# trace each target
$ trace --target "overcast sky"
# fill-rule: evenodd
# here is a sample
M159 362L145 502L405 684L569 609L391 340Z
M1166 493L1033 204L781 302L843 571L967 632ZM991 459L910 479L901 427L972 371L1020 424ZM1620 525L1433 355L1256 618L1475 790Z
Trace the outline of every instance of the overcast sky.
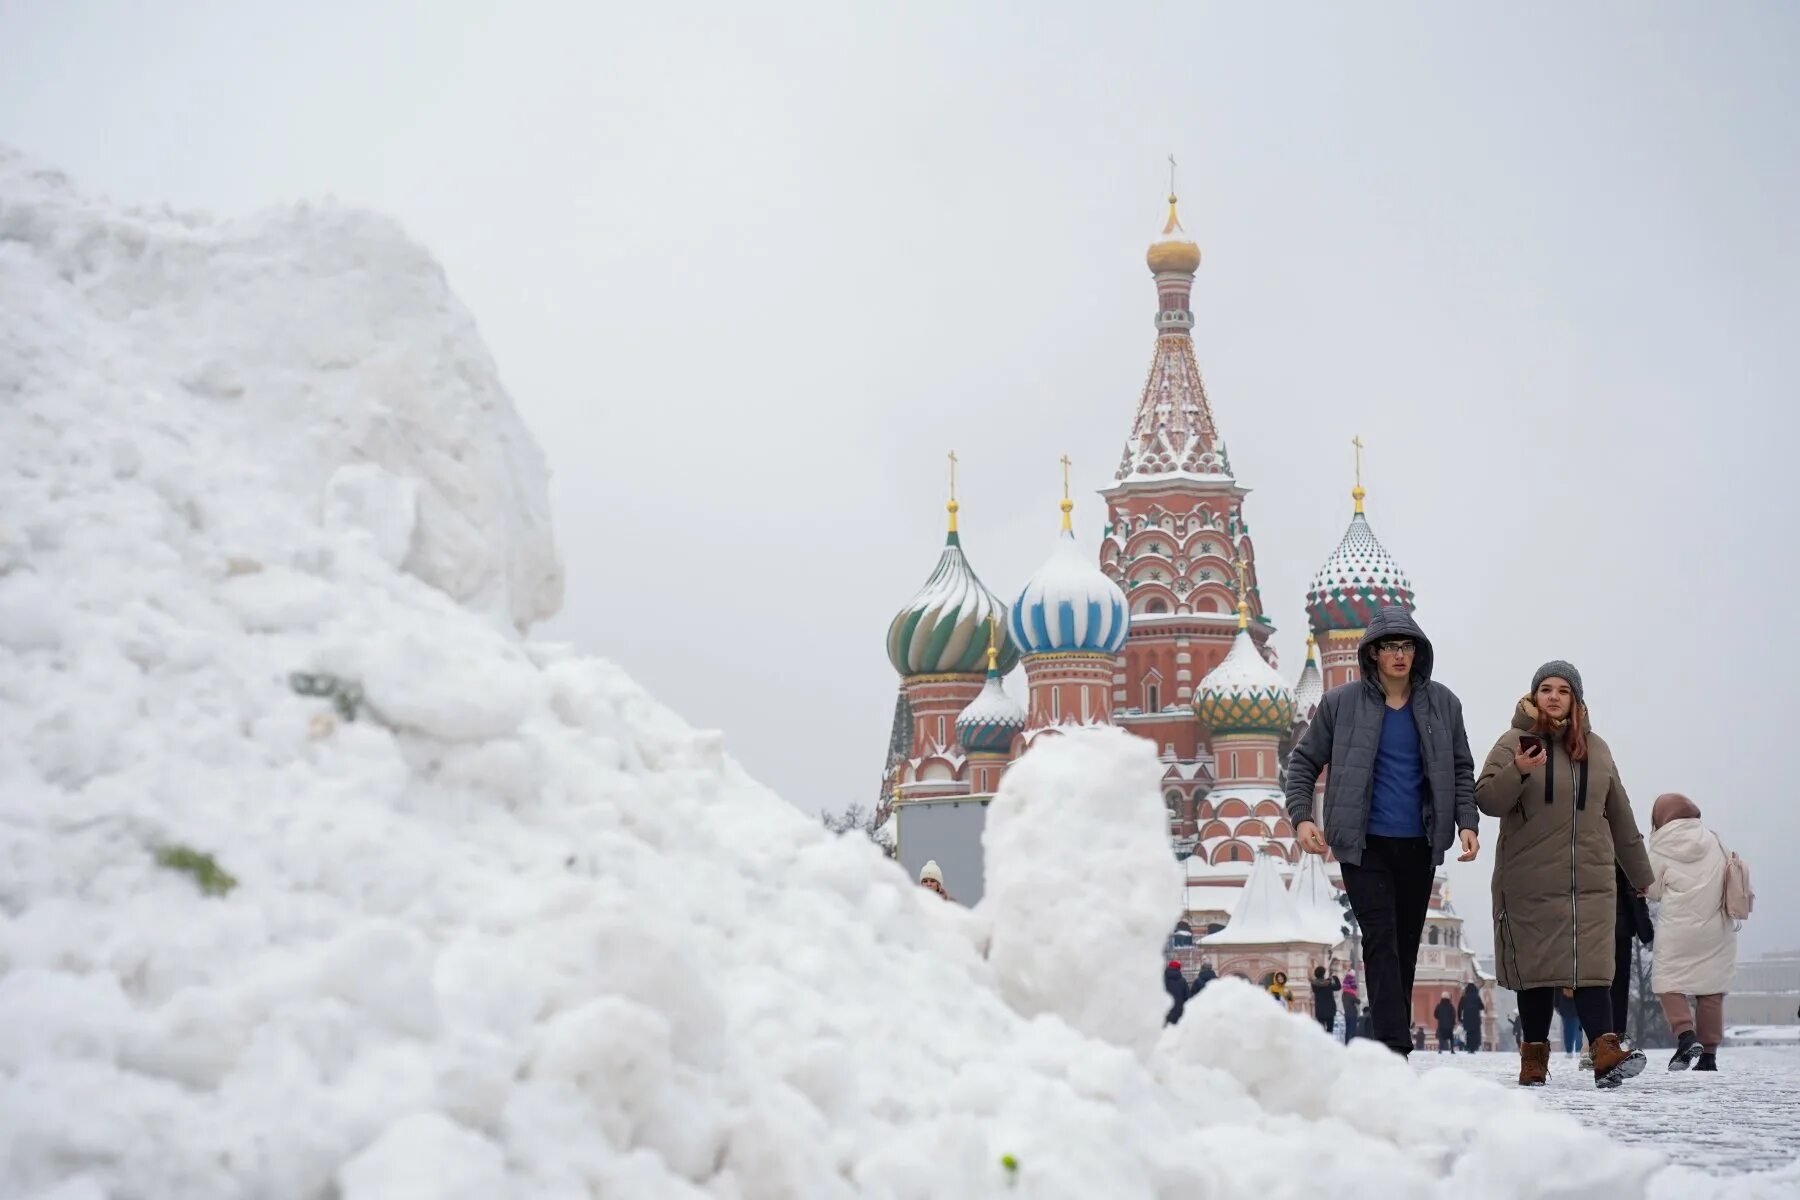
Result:
M988 586L1009 600L1049 550L1058 524L1058 456L1074 457L1080 535L1089 548L1150 356L1156 298L1141 255L1163 219L1167 154L1179 158L1183 221L1206 255L1194 290L1197 353L1246 501L1285 674L1303 660L1303 590L1350 517L1351 436L1364 437L1372 525L1414 579L1443 680L1464 697L1476 756L1484 755L1541 659L1573 659L1643 820L1657 792L1686 790L1755 867L1760 900L1745 951L1800 946L1794 647L1796 382L1800 377L1800 8L1790 4L1284 5L756 5L97 3L0 0L0 137L110 195L238 214L300 198L333 197L393 213L442 260L547 453L568 584L566 612L540 632L615 658L795 803L812 810L874 798L896 685L882 648L887 622L932 569L941 542L944 453L961 458L964 545ZM1493 823L1482 862L1451 869L1453 895L1485 948Z

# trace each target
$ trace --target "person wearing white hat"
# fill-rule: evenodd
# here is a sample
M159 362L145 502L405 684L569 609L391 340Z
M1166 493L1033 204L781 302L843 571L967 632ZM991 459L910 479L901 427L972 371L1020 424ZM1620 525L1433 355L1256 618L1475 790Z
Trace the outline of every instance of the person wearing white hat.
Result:
M942 898L946 900L950 898L945 887L941 870L935 860L929 860L921 870L919 877L920 885L935 892Z

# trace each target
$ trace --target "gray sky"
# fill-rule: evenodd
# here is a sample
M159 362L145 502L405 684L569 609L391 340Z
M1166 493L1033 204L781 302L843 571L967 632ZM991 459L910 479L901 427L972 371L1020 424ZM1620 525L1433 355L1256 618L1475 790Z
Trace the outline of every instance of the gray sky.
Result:
M1198 356L1240 480L1286 675L1299 670L1305 584L1348 522L1351 435L1365 437L1371 522L1416 583L1444 680L1464 696L1477 756L1484 754L1541 659L1575 660L1642 815L1660 790L1687 790L1755 867L1760 906L1743 939L1748 953L1800 944L1793 745L1794 446L1800 338L1800 8L1782 3L1291 6L847 6L431 4L0 3L0 137L109 194L231 213L327 194L393 213L442 260L548 454L569 600L546 632L615 658L794 802L812 810L873 797L896 685L882 648L887 621L931 570L941 540L943 453L961 457L964 543L984 581L1009 600L1049 550L1057 527L1058 455L1075 458L1080 535L1090 548L1152 346L1154 294L1141 254L1162 221L1166 154L1180 158L1184 224L1206 253L1194 292ZM1492 823L1484 861L1450 875L1476 943L1486 947Z

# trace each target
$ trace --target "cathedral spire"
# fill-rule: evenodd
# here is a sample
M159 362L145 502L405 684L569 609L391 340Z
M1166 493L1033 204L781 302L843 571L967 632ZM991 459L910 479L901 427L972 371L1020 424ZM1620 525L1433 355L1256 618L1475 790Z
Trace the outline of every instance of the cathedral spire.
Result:
M1230 483L1230 468L1219 440L1194 352L1191 333L1195 321L1190 308L1191 287L1201 260L1200 249L1181 226L1173 180L1173 156L1167 218L1161 235L1148 247L1145 260L1154 277L1159 305L1155 322L1158 335L1151 366L1140 397L1132 432L1115 479L1121 483L1189 476Z

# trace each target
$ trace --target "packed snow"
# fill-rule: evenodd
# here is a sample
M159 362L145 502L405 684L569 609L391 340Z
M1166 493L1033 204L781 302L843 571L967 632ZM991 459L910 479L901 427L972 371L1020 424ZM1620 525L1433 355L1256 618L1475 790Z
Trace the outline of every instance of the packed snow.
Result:
M972 912L919 889L863 837L836 838L743 774L714 733L691 729L610 664L521 632L559 602L543 462L437 266L388 221L329 206L298 207L230 223L85 199L60 177L0 151L0 832L0 1194L7 1197L280 1198L1214 1196L1641 1196L1667 1175L1661 1160L1462 1072L1418 1072L1370 1043L1345 1049L1248 986L1221 980L1165 1031L1157 952L1182 903L1148 744L1106 729L1040 739L994 801L988 820L990 897Z

